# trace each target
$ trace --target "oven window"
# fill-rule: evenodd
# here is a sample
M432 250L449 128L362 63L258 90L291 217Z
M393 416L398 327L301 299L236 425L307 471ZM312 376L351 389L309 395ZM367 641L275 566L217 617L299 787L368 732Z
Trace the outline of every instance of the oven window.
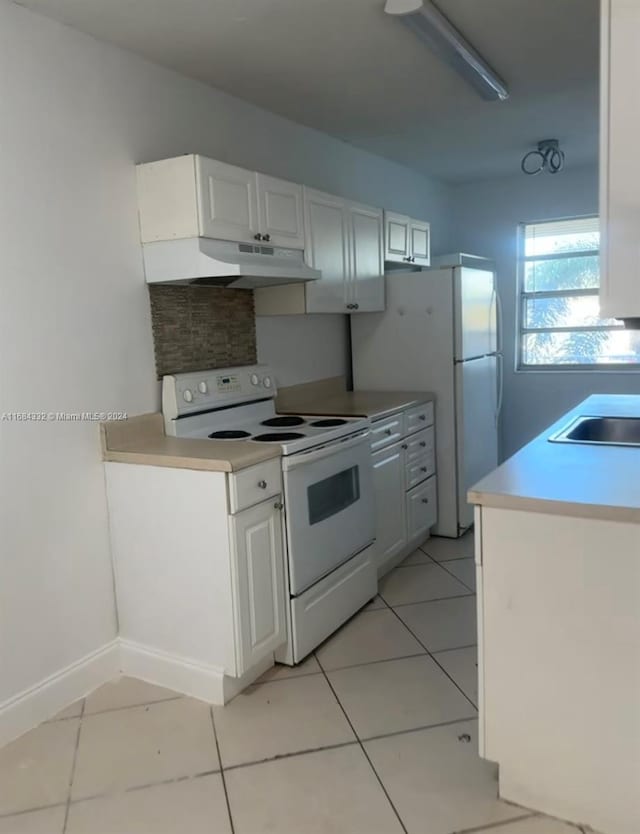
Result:
M320 522L345 509L358 500L360 496L359 473L358 467L355 466L309 486L307 490L309 517L309 524L313 525Z

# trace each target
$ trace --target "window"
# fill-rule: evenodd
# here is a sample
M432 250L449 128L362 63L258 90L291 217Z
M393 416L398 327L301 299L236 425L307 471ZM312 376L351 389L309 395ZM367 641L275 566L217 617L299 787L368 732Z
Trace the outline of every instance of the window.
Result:
M525 224L519 226L519 278L520 294L519 367L524 369L545 367L586 368L628 367L640 361L640 331L625 330L623 323L615 319L601 319L599 315L599 220L596 216Z

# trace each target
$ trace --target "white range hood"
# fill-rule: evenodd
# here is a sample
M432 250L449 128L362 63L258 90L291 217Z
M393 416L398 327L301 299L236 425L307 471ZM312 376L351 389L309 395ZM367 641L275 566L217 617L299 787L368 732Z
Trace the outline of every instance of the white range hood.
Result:
M301 251L270 246L241 244L200 237L189 238L148 243L143 244L144 269L147 283L175 284L225 287L249 289L277 286L319 279L322 273L306 265Z

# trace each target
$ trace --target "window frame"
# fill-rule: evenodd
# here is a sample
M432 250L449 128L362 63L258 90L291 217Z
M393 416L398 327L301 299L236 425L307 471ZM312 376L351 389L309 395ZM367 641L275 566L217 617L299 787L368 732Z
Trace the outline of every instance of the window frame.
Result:
M640 360L633 363L571 363L528 364L524 362L524 337L531 333L566 333L617 331L622 328L613 325L574 327L527 328L525 325L527 300L560 297L599 297L600 285L593 289L564 290L533 292L525 290L525 263L534 260L538 261L600 256L600 249L580 250L542 255L526 256L524 252L526 227L532 225L558 222L599 218L598 214L587 214L541 220L520 221L517 226L517 286L516 315L516 372L580 372L603 373L617 372L636 373L640 372Z

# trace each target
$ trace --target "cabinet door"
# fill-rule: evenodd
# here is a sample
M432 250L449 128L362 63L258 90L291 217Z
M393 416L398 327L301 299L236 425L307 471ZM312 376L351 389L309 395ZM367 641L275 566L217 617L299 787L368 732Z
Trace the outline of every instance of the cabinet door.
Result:
M404 475L405 464L403 451L399 443L372 454L374 491L376 510L376 560L379 574L384 572L384 567L399 553L403 550L407 542L407 536L405 506Z
M276 245L291 248L304 249L303 198L302 186L297 184L258 173L256 177L259 214L259 233L267 237L267 241Z
M307 313L347 313L348 293L348 244L347 215L345 201L341 198L304 188L304 203L306 246L306 256L308 264L322 272L322 278L306 284Z
M238 677L286 641L285 591L284 584L284 560L280 495L231 516L231 524L234 589L234 609L236 644L237 671Z
M384 260L394 262L407 262L410 255L410 217L392 212L384 211L385 235L385 245Z
M255 237L258 233L258 211L255 172L199 156L197 160L196 168L200 232L202 236L223 240L256 243Z
M601 25L600 180L601 259L600 300L602 317L640 318L640 248L638 244L638 230L640 226L640 158L637 145L639 122L637 102L640 73L640 51L638 47L638 32L640 28L640 4L635 0L603 0Z
M412 262L421 266L429 266L430 262L430 227L429 223L423 221L411 220L409 232L410 234L410 254L412 258Z
M347 210L349 218L350 246L350 302L356 305L353 309L358 312L383 311L385 304L383 238L383 211L379 209L349 202Z
M430 529L437 522L437 506L436 477L432 476L425 482L406 493L408 528L408 540L412 540L427 536Z

